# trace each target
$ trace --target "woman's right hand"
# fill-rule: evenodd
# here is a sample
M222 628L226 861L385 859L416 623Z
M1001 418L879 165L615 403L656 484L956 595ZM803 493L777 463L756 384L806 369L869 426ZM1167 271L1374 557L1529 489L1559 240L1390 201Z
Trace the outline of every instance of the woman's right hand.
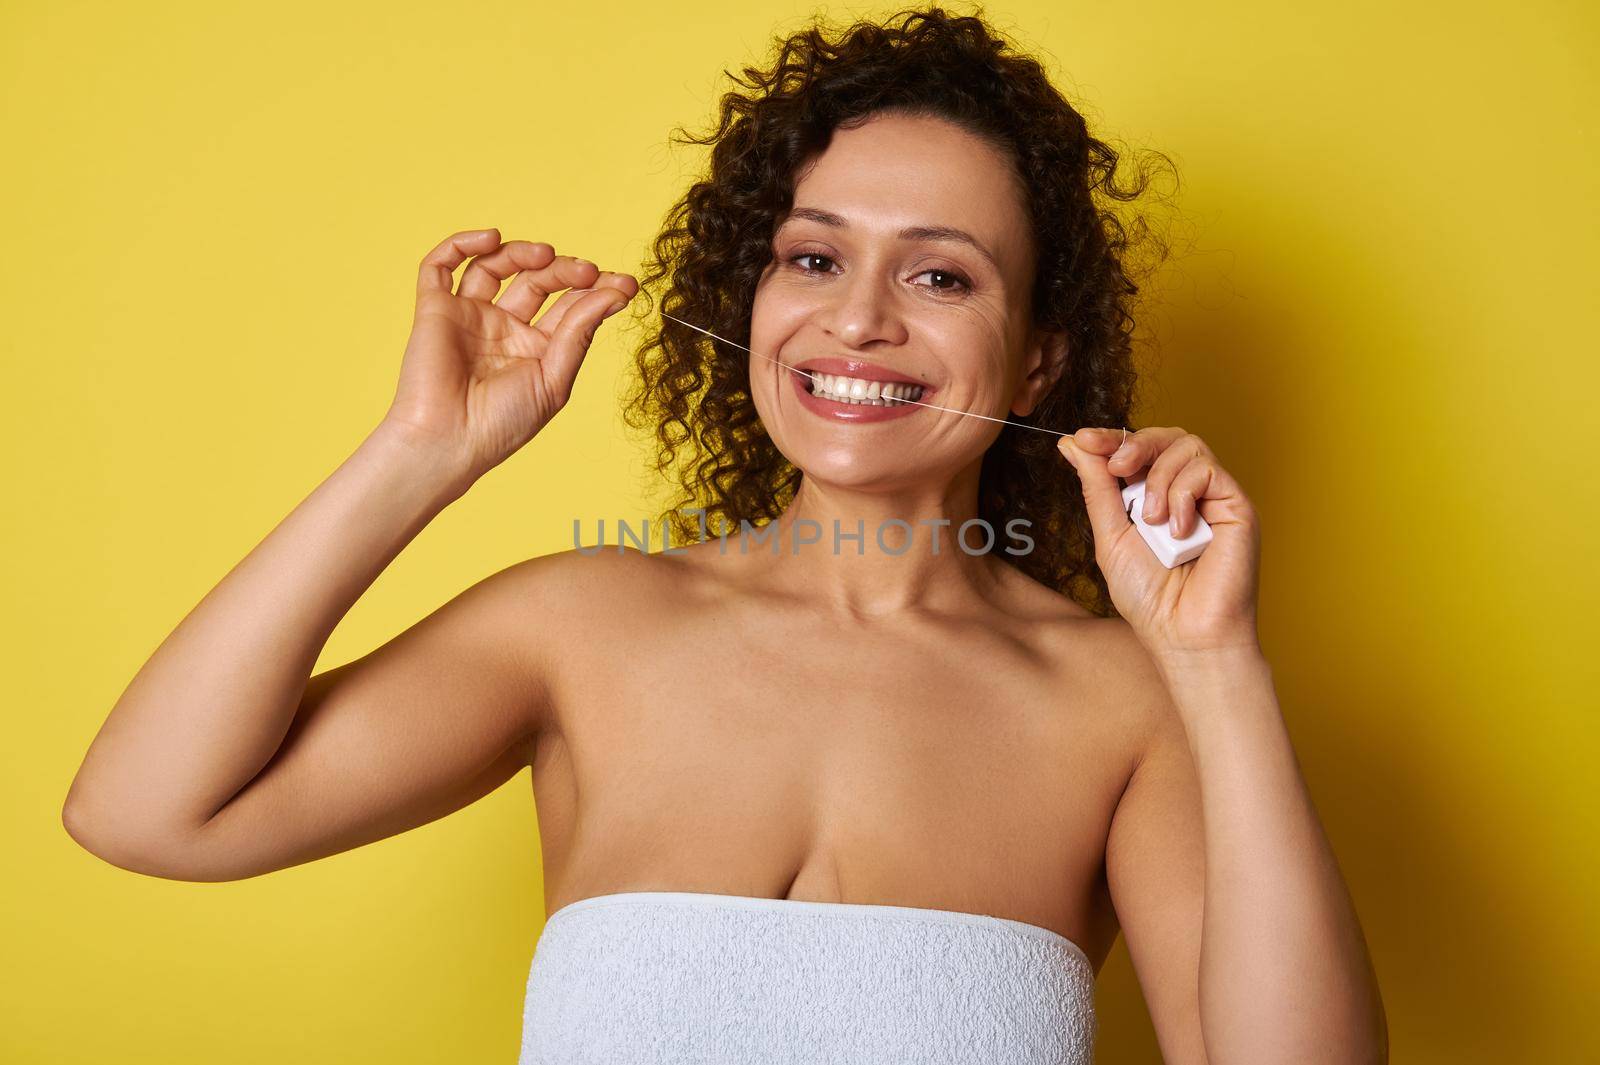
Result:
M396 395L383 423L415 445L434 450L469 483L514 453L545 426L570 397L574 379L601 320L627 304L640 288L632 275L603 272L586 260L556 254L551 244L520 241L501 243L498 229L456 233L429 252L420 266L413 327L403 358ZM536 322L532 321L552 291L567 289ZM452 291L453 270L471 257L456 292ZM496 301L502 280L514 278Z

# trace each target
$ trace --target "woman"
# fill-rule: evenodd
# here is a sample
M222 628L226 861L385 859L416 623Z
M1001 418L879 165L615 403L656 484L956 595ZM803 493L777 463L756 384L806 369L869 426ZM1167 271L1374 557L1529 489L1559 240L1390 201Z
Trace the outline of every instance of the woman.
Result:
M202 600L131 682L89 750L63 812L71 836L117 866L185 881L245 878L357 847L456 811L532 766L550 916L530 969L522 1061L835 1060L1090 1061L1094 1036L1093 977L1123 933L1169 1062L1384 1061L1386 1023L1357 919L1296 765L1254 627L1259 528L1249 500L1203 440L1176 427L1123 432L1132 394L1125 236L1093 196L1134 197L1110 181L1116 162L1030 59L1010 53L981 21L931 9L828 38L810 29L723 101L709 179L690 190L657 245L649 286L665 281L663 328L641 351L631 412L658 427L658 466L683 480L673 527L731 533L659 552L582 549L531 559L488 577L365 658L308 677L337 620L427 521L540 431L567 401L595 330L641 291L634 277L488 230L454 234L422 260L414 323L391 410L360 447ZM1215 538L1198 560L1167 570L1123 513L1118 478L1146 477L1149 519L1185 535L1203 515Z

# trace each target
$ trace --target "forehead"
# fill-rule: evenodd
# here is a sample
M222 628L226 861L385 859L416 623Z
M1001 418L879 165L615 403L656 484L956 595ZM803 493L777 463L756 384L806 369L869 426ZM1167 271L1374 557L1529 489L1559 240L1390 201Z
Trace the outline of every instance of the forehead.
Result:
M873 238L888 237L908 226L952 226L971 232L992 251L1007 273L1024 265L1020 260L1031 238L1015 171L1006 156L990 142L951 123L934 118L882 114L857 127L837 129L824 152L800 172L795 191L795 204L822 208L845 217L853 232Z

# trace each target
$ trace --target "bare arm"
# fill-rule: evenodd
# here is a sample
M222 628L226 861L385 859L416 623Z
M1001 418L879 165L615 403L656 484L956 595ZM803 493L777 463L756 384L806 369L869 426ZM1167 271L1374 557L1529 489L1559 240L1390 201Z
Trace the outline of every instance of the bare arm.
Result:
M1263 656L1238 653L1166 666L1161 673L1171 699L1115 815L1108 850L1108 879L1166 1061L1175 1063L1325 1062L1378 1064L1387 1060L1387 1028L1378 985L1353 905L1297 765Z
M1118 803L1107 847L1107 879L1165 1056L1183 1063L1381 1063L1387 1060L1387 1029L1378 984L1351 899L1298 767L1256 631L1261 525L1249 497L1201 438L1178 427L1155 426L1123 434L1099 427L1081 429L1058 445L1078 475L1095 538L1095 556L1118 612L1146 658L1128 671L1152 711L1151 742ZM1191 535L1197 515L1209 524L1214 537L1199 557L1170 568L1156 560L1124 508L1119 479L1144 472L1145 522L1166 524L1179 539Z
M427 522L487 470L528 441L566 401L584 352L606 308L637 289L631 278L567 292L537 323L526 323L551 290L595 278L595 267L525 242L501 244L496 232L454 235L424 258L418 281L418 311L393 408L376 431L201 600L134 677L95 738L65 800L63 823L75 841L114 864L153 875L200 880L235 879L332 853L424 823L483 795L524 765L539 722L539 662L528 653L525 620L536 563L523 564L481 582L376 652L313 678L308 676L334 627L368 586ZM480 251L453 294L451 273L475 249ZM500 281L518 274L496 305Z
M1113 903L1155 1031L1163 1060L1168 1065L1208 1065L1201 1025L1199 973L1205 899L1206 850L1199 785L1183 726L1141 652L1128 663L1129 675L1147 679L1130 702L1150 708L1150 736L1114 814L1107 842L1106 873Z
M93 743L70 793L63 820L75 840L115 865L151 875L187 880L237 880L336 853L425 824L483 797L525 765L543 713L543 660L531 632L543 599L560 594L552 559L534 559L480 581L382 647L352 662L307 678L311 665L339 617L448 495L429 491L427 477L407 479L406 448L379 432L299 507L179 625L129 687Z

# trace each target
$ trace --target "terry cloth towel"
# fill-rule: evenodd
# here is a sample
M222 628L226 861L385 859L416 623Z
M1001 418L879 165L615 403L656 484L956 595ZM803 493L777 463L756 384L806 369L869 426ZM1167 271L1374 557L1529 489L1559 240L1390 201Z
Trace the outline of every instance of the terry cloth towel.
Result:
M688 892L623 892L580 899L551 914L537 942L527 981L519 1065L819 1065L823 1063L960 1063L974 1065L1091 1065L1096 1028L1093 967L1077 944L1046 928L994 916L927 908L821 902Z

